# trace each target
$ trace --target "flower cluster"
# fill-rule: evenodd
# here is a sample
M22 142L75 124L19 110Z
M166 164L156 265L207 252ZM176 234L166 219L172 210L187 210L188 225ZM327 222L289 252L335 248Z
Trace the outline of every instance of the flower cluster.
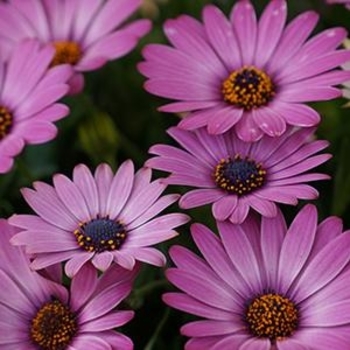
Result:
M170 100L159 111L174 114L180 122L168 129L169 143L153 142L139 169L135 169L136 161L126 156L111 165L104 160L93 166L88 159L73 166L71 177L67 172L69 150L64 163L49 175L20 182L20 193L26 209L11 208L6 218L0 218L0 278L0 350L133 350L136 342L130 329L124 331L144 301L141 291L148 292L155 286L166 286L165 292L155 294L165 308L169 306L191 316L175 320L180 334L186 337L171 345L159 342L161 348L193 350L342 350L350 347L350 231L344 231L342 220L336 216L325 217L313 203L304 204L293 216L293 209L303 201L318 199L322 190L318 181L332 179L325 171L325 164L332 156L324 151L330 144L329 140L319 139L318 130L327 114L310 102L323 102L342 97L342 87L350 82L350 51L346 45L347 30L340 27L325 29L316 34L319 15L313 11L303 12L287 22L287 0L269 0L260 15L251 0L236 0L228 16L216 5L203 6L201 21L186 14L166 21L163 29L169 44L147 43L142 50L143 60L136 65L148 93ZM26 145L45 144L56 138L60 119L74 119L74 108L86 88L85 75L129 54L151 30L151 20L142 18L142 7L151 4L136 0L0 0L0 172L5 180L18 169ZM134 154L136 150L111 122L104 130L103 140L109 132ZM152 350L169 315L167 311L145 347ZM202 208L202 223L193 223L187 231L184 225L190 221L193 208ZM160 311L151 304L147 311L156 314ZM329 4L350 2L326 0ZM105 115L101 112L97 117L102 122ZM169 241L176 241L169 249Z

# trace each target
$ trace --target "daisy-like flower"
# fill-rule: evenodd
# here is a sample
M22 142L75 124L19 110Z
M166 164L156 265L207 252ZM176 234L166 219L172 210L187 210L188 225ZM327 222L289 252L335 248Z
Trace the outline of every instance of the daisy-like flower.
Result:
M56 102L68 92L69 88L67 82L73 73L70 65L62 65L58 67L48 68L54 56L54 49L49 46L43 46L35 40L26 40L17 46L7 61L0 61L0 173L6 173L13 167L14 159L23 149L26 144L40 144L53 139L57 133L57 127L52 123L64 117L70 112L67 106Z
M82 266L89 261L99 270L104 271L114 262L128 269L132 269L136 260L159 266L165 265L165 256L151 245L162 242L177 235L175 228L187 222L188 216L178 213L171 213L160 216L157 215L179 198L176 194L161 195L166 186L160 179L151 182L151 169L142 168L135 175L133 163L128 159L119 168L115 175L106 163L97 167L94 176L86 166L81 164L75 167L73 173L73 181L61 174L56 174L53 178L53 186L40 182L34 182L34 189L25 188L21 191L25 199L37 215L14 215L9 219L10 223L23 229L11 239L13 244L26 246L26 251L35 257L31 265L35 269L40 269L66 260L65 271L68 276L74 276Z
M218 223L220 238L203 225L194 224L191 229L193 238L203 258L180 246L173 246L170 250L170 255L176 266L167 270L166 275L169 281L183 292L170 292L163 296L163 300L171 306L204 319L185 324L181 329L182 334L191 338L185 346L186 350L204 349L209 350L287 350L306 349L313 350L348 349L350 341L350 288L350 231L342 233L342 221L335 217L330 217L317 226L317 212L315 206L307 205L298 214L288 229L281 212L274 218L262 217L260 226L251 218L242 225L236 225L227 221Z
M308 40L307 39L317 23L318 15L311 11L301 14L286 26L287 8L285 0L270 1L258 21L252 4L247 0L240 0L234 5L229 20L216 6L208 5L203 9L203 24L187 15L166 22L164 27L165 33L173 47L165 45L153 44L146 46L143 51L144 61L138 65L140 72L148 78L144 88L151 93L178 101L164 106L159 110L166 112L194 112L184 116L178 125L182 128L192 130L206 125L210 134L220 134L234 127L240 139L247 141L257 141L264 134L275 137L285 133L287 125L306 127L318 125L320 118L319 114L305 103L310 101L327 100L341 96L341 91L333 86L349 79L350 73L333 69L350 59L350 50L336 50L346 36L346 30L342 28L329 29Z
M151 27L151 22L145 19L137 20L127 24L123 24L140 6L142 0L98 0L94 1L74 0L28 0L24 1L10 0L0 6L0 17L7 19L0 22L0 55L7 55L12 51L13 45L24 38L36 38L45 43L52 43L56 49L56 54L51 63L52 67L65 62L74 66L75 75L70 82L71 88L70 93L77 93L83 88L84 82L82 73L100 68L108 61L116 59L129 53L137 44L140 38L147 34Z
M149 159L146 163L148 167L170 172L170 176L164 181L169 184L189 186L196 188L183 195L179 202L180 207L187 209L211 203L213 215L217 220L229 220L234 223L240 223L244 221L251 208L264 216L273 217L278 213L276 203L296 205L299 199L315 199L318 195L318 191L306 183L312 181L328 179L327 175L316 173L305 173L328 160L331 156L327 154L314 155L328 146L328 142L323 140L312 141L313 128L306 128L298 130L290 129L279 138L274 138L264 135L259 141L252 143L242 141L236 137L234 130L230 130L224 134L216 135L210 135L205 127L194 131L183 130L175 126L167 131L183 148L159 144L151 147L149 152L158 156Z
M70 290L61 285L43 277L29 267L30 261L22 248L12 246L8 241L17 231L2 219L0 221L1 241L0 272L2 283L0 290L0 348L8 350L83 350L87 349L106 350L133 349L133 343L129 338L114 329L127 323L134 315L133 311L115 309L124 300L130 292L138 270L138 265L132 271L126 270L116 265L111 267L104 275L98 278L96 269L86 264L72 280Z

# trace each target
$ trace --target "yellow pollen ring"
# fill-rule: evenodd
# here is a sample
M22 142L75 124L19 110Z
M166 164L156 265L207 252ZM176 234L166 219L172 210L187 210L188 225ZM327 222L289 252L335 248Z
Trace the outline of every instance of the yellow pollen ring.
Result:
M267 173L260 163L257 163L253 160L247 157L243 158L238 154L231 158L222 158L216 166L213 173L213 177L215 182L218 187L230 193L233 193L239 196L247 194L263 186L265 182ZM239 168L243 168L241 173Z
M57 350L65 349L69 344L75 335L78 329L78 326L75 314L71 311L69 307L62 303L57 299L46 303L40 308L34 317L31 322L30 334L32 341L42 349Z
M6 137L9 133L13 124L13 117L12 115L6 107L0 105L0 140L1 140Z
M244 109L245 110L249 110L263 106L268 104L275 94L275 87L270 77L263 71L253 66L243 66L241 69L233 71L228 78L223 81L221 90L224 100L228 103Z
M73 231L76 240L79 247L89 252L94 252L99 253L105 251L112 251L120 248L128 236L124 226L120 220L111 220L107 217L103 218L98 217L87 222L81 222L78 224L78 228Z
M76 42L70 41L54 41L53 44L55 48L56 51L53 59L50 66L52 67L57 65L64 64L69 64L74 65L78 63L82 55L82 53L80 47Z
M254 336L268 338L273 341L282 339L291 336L296 329L297 329L299 317L299 313L294 303L287 298L279 294L269 293L270 294L265 294L256 298L251 302L246 311L245 318L251 332Z

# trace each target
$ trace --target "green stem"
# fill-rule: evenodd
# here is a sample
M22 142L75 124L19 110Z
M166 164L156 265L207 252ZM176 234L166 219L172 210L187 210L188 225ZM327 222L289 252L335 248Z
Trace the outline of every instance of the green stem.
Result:
M145 350L151 350L153 349L155 344L156 344L157 339L170 315L170 308L167 308L162 318L154 332L152 336L146 345L144 349Z
M135 290L135 294L138 295L144 296L146 294L153 291L153 290L167 285L168 281L164 279L162 280L157 280L153 282L147 284Z

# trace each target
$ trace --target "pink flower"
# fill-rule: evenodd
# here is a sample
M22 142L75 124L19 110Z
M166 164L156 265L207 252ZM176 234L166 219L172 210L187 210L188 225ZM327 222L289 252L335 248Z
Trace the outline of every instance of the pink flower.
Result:
M179 196L171 194L160 196L167 186L159 180L151 181L151 170L143 168L135 174L133 163L128 160L121 165L115 175L107 164L102 164L96 169L94 177L85 165L75 166L73 173L73 181L61 174L56 174L53 178L54 187L42 182L34 182L34 189L24 188L21 193L37 215L14 215L9 219L10 223L23 229L10 240L16 245L24 245L27 252L35 256L31 266L37 270L66 260L65 270L68 276L74 276L89 260L98 269L104 271L114 262L128 269L132 269L136 260L159 266L165 265L165 256L159 251L151 246L176 236L174 228L187 222L188 218L185 214L171 213L159 216L159 213L177 200Z
M234 127L239 138L245 141L257 141L265 134L273 137L282 135L286 130L287 125L306 127L318 125L321 116L305 103L311 101L329 100L341 96L341 90L333 86L349 80L350 73L336 70L338 66L350 60L350 50L336 50L346 36L346 30L342 28L328 29L308 40L306 40L316 26L318 15L310 10L298 16L286 26L287 10L286 0L269 1L258 22L253 6L249 0L236 1L228 20L216 6L208 5L203 9L202 23L186 15L166 22L164 27L165 33L172 46L155 44L146 46L143 51L144 61L139 64L139 71L148 78L145 84L146 90L153 94L177 101L159 108L165 112L193 112L184 116L178 126L191 130L206 126L210 134L220 134Z
M0 61L0 173L6 173L13 167L14 157L21 153L26 144L40 144L53 139L58 132L54 122L66 116L69 112L69 108L56 102L68 92L69 88L66 81L72 76L72 68L68 65L61 65L48 69L54 55L54 49L50 46L43 46L35 40L27 40L16 46L8 61Z
M114 329L122 326L132 319L134 311L122 310L115 309L129 294L134 280L139 269L135 267L131 272L115 265L108 270L103 276L99 277L96 270L90 264L86 264L72 280L69 291L62 285L43 277L29 267L30 262L28 257L21 248L12 246L9 241L17 231L4 220L0 220L0 239L2 252L0 256L0 273L2 284L0 291L0 348L8 350L29 350L46 349L77 350L94 349L129 350L133 349L133 344L130 339Z
M224 134L210 135L205 127L194 131L188 131L175 127L169 129L168 133L179 143L182 148L160 144L152 146L149 152L157 156L146 161L146 166L171 173L165 182L171 184L194 187L182 196L179 202L180 208L187 209L212 203L212 213L216 220L229 220L233 223L242 223L252 208L263 216L272 217L277 214L277 203L296 205L299 199L314 199L318 197L318 191L306 183L329 178L326 174L308 172L331 158L329 154L315 154L328 146L328 142L322 140L312 141L313 128L306 128L295 131L292 127L279 138L265 135L258 141L254 143L244 142L237 138L233 129Z
M315 206L307 205L302 209L288 228L281 212L274 218L261 217L261 224L251 218L242 225L237 225L227 222L218 222L220 238L203 225L195 224L191 229L193 238L202 256L198 256L187 249L179 246L173 246L170 251L170 255L176 266L167 270L166 277L181 291L164 294L163 299L170 306L202 318L184 325L181 329L182 334L191 338L185 345L185 350L236 350L287 350L294 349L333 350L348 349L350 342L350 291L350 231L342 233L342 221L335 217L330 217L317 225L317 212Z
M56 49L56 55L50 64L54 65L68 63L74 66L75 75L70 82L71 86L71 93L77 93L83 88L84 82L82 72L94 70L104 65L107 61L116 59L129 53L137 44L139 39L151 29L151 22L147 20L136 20L128 24L124 24L125 20L135 12L141 4L141 0L28 0L24 1L18 0L10 0L6 3L0 5L0 17L7 20L0 21L0 54L6 55L13 50L13 44L27 38L36 38L45 43L52 43Z

